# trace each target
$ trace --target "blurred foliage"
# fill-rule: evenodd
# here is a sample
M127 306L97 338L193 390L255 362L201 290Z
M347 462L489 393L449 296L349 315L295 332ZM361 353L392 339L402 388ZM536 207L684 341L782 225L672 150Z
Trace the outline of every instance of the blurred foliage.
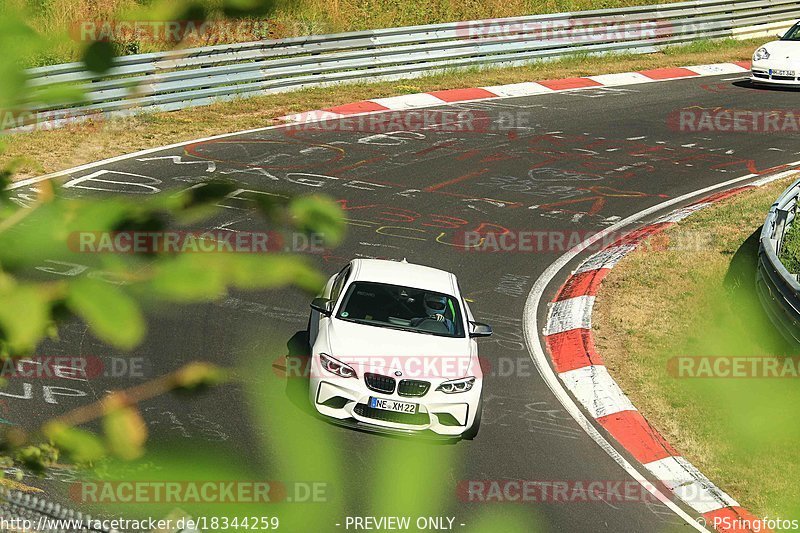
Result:
M314 294L324 281L320 273L303 257L269 253L219 253L191 254L169 253L160 250L127 254L92 254L93 267L104 274L103 279L81 276L40 279L30 274L45 261L74 261L80 252L76 240L81 233L109 234L127 231L192 230L204 227L220 210L217 204L237 187L234 182L209 180L186 191L146 198L71 198L52 182L37 184L37 196L24 204L12 201L7 189L14 175L14 161L0 172L0 302L0 358L30 357L45 338L57 339L59 326L80 319L101 342L126 351L139 345L147 335L144 304L153 301L181 304L216 301L232 290L275 289L291 285ZM208 362L197 362L130 390L112 394L97 403L80 408L44 425L40 437L25 434L18 428L5 429L2 443L5 451L20 463L40 471L61 458L90 465L109 455L130 461L142 456L148 431L136 404L169 391L198 392L228 380L227 372ZM0 8L0 109L10 111L31 103L24 67L31 54L46 54L67 37L66 32L38 33L27 24L25 6L4 3ZM283 198L254 205L268 228L327 235L332 246L342 238L344 225L337 207L326 198ZM135 7L136 15L164 20L187 18L202 19L206 13L203 5L159 0ZM102 73L113 66L117 49L108 41L87 42L82 56L86 69ZM229 17L264 15L273 7L269 0L225 0L222 8ZM37 96L48 101L81 99L78 87L60 86ZM78 426L100 419L100 436Z
M452 473L461 466L460 450L421 442L377 438L372 458L367 450L353 450L337 459L331 451L342 447L329 425L275 409L286 402L282 383L276 382L263 351L259 350L246 371L253 423L264 440L244 454L240 442L186 447L185 441L146 444L149 432L138 405L169 392L195 393L229 381L232 373L209 362L192 362L164 376L112 393L93 403L76 408L44 424L38 433L28 434L19 427L3 427L0 460L7 468L12 462L36 473L63 467L64 461L91 468L84 475L107 480L258 480L271 479L324 482L326 505L277 502L263 509L237 504L216 504L213 509L214 516L272 515L295 524L295 530L325 530L357 504L381 513L435 516L449 512L455 489ZM217 301L233 290L261 290L293 286L312 294L319 290L325 278L299 255L215 253L201 254L138 253L126 254L92 254L92 268L104 276L46 277L28 275L46 260L70 262L76 259L74 236L80 232L158 231L166 228L184 231L207 227L219 211L218 203L237 187L233 182L211 180L183 192L130 200L121 197L71 198L50 181L37 185L38 195L20 206L5 191L14 174L14 162L0 172L0 331L0 356L8 358L30 357L45 338L57 339L60 325L81 319L96 338L117 349L132 350L147 336L146 306L153 301L180 304ZM0 5L0 110L15 110L35 103L26 88L24 67L34 61L46 63L74 45L64 28L37 33L26 21L31 17L17 3ZM265 227L323 237L325 246L335 246L343 239L345 226L338 206L324 197L275 198L253 204ZM155 1L127 3L128 17L148 20L202 19L209 13L208 2ZM102 73L115 65L114 54L140 50L137 43L88 42L79 56L90 71ZM528 515L499 508L481 510L481 521L472 530L533 530ZM375 464L371 495L336 493L348 483L347 463L355 458ZM222 0L211 3L216 11L230 17L265 17L274 7L270 0ZM103 506L102 512L161 517L172 510L163 502L156 505ZM62 85L34 95L40 101L79 101L80 87ZM209 516L208 504L186 505L186 512ZM36 9L58 11L58 2L42 0ZM274 345L268 353L281 353Z

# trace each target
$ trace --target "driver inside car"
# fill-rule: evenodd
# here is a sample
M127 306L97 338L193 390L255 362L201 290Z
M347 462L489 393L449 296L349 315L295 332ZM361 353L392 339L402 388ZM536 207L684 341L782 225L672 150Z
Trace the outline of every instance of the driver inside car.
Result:
M449 319L445 316L446 312L447 298L443 295L434 294L430 293L426 293L423 299L423 304L426 316L412 320L412 325L416 327L426 320L435 320L443 324L451 335L455 333L455 327L453 321Z

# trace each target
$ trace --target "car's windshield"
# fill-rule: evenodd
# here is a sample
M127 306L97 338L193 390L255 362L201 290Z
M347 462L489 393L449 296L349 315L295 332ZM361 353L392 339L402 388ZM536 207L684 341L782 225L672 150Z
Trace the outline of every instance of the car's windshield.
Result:
M336 317L344 320L376 326L392 328L448 337L464 337L464 327L457 299L446 294L409 287L370 282L353 282L348 289Z
M800 24L796 24L779 40L786 41L800 41Z

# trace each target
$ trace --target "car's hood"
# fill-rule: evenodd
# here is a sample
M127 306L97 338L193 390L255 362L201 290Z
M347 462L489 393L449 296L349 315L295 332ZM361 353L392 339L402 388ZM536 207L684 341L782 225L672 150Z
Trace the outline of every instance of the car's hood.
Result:
M359 372L401 372L403 376L434 379L438 377L449 378L471 375L472 365L477 364L477 358L472 359L474 344L469 337L461 338L451 338L354 323L333 318L327 326L328 346L332 356L352 366Z
M762 46L767 49L770 54L770 60L784 60L788 59L794 61L800 61L800 41L778 41L780 40L770 42Z

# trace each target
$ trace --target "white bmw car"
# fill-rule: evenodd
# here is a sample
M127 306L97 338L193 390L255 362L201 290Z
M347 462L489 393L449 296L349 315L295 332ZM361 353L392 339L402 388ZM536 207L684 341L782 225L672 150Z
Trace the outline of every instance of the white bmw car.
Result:
M379 432L422 433L435 437L472 439L477 434L481 417L482 375L475 338L491 335L492 327L474 321L471 311L461 295L455 276L448 272L424 266L387 260L355 259L329 279L320 297L314 299L309 324L309 340L311 349L309 398L317 411L335 422Z
M753 55L750 81L756 84L766 84L786 86L800 86L798 79L800 75L800 21L791 27L786 33L777 40L768 43L758 48Z

